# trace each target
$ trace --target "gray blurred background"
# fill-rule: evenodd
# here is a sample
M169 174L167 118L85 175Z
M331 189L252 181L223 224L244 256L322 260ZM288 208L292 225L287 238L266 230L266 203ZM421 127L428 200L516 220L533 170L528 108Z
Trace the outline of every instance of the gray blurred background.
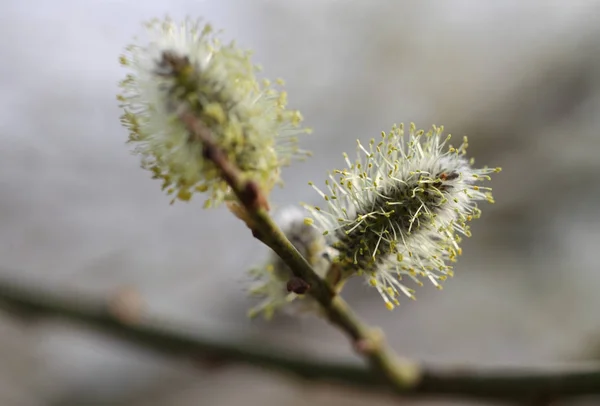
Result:
M600 1L354 0L111 0L2 0L0 12L0 272L45 286L105 297L124 287L137 288L151 311L204 331L228 334L330 357L352 357L347 341L339 332L316 319L282 317L269 324L245 319L250 302L244 296L247 264L260 262L267 253L226 210L202 211L200 200L172 205L124 144L127 135L118 122L117 82L124 74L116 59L144 20L169 14L174 17L202 16L247 48L253 48L268 77L286 79L291 106L300 109L315 132L303 144L314 152L314 159L286 170L287 188L276 191L272 202L279 205L319 201L306 182L321 182L328 170L342 165L341 151L353 151L356 138L369 139L399 122L415 122L420 128L442 123L452 134L470 136L470 152L480 165L502 166L504 171L493 180L497 204L484 206L483 218L473 224L474 237L466 242L454 277L441 293L429 286L418 290L416 302L405 300L399 309L389 313L376 293L357 281L344 294L364 318L383 327L393 348L404 354L426 361L495 365L520 365L593 358L600 355L599 273L596 255L600 237L600 28ZM311 388L271 374L239 367L204 372L185 363L161 359L63 322L26 323L0 311L0 402L1 406L152 405L386 405L394 402L321 387Z

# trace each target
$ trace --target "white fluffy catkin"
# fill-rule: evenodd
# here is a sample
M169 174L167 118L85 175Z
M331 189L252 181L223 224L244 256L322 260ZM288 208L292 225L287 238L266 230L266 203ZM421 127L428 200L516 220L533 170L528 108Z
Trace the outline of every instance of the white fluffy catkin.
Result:
M192 140L186 127L177 115L184 110L189 111L210 130L215 142L242 174L256 181L267 195L275 184L281 183L280 173L282 168L294 159L306 156L306 152L298 149L296 136L308 131L299 127L303 117L298 111L287 109L287 92L276 90L268 80L259 81L256 75L259 68L252 63L249 51L238 48L235 43L223 44L211 27L196 20L186 20L179 23L167 18L146 23L146 36L127 47L119 62L130 71L120 83L121 94L117 97L124 111L121 120L130 133L129 140L142 159L142 166L162 181L162 187L174 200L189 201L195 193L208 193L206 206L217 206L224 201L232 198L229 187L212 162L203 158L201 144Z
M372 139L366 147L358 141L358 157L353 164L345 154L347 169L334 171L326 182L328 194L313 186L326 201L327 207L306 206L313 217L306 220L309 225L313 223L327 235L333 248L337 250L336 261L348 275L364 275L369 284L377 288L389 310L399 304L400 292L414 299L414 291L401 283L405 275L421 286L420 278L426 278L441 289L440 282L453 275L451 264L461 252L459 245L462 236L470 236L468 223L481 215L476 202L483 200L493 202L490 188L479 186L479 182L490 179L488 173L500 172L500 168L473 169L471 162L466 159L467 138L457 148L449 145L450 135L443 136L443 127L434 127L426 133L412 124L406 134L403 125L393 127L389 133L383 133L379 141Z

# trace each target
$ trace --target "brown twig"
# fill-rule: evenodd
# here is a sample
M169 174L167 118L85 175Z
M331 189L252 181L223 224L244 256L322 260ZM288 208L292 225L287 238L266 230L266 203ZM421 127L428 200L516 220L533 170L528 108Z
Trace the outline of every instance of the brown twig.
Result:
M282 232L269 215L267 199L254 181L244 180L238 169L229 162L212 137L209 130L190 112L184 112L179 116L193 138L202 142L205 157L211 160L221 172L223 179L227 182L246 210L249 219L246 223L251 227L254 236L272 249L290 268L295 278L303 281L308 288L305 292L312 296L323 308L329 321L345 332L352 340L355 348L364 348L361 352L369 361L375 372L398 388L416 386L422 377L422 372L416 364L402 360L386 345L383 335L361 322L342 298L333 290L329 284L318 276L309 264Z
M269 210L268 201L254 181L244 181L239 174L238 170L227 158L227 157L212 139L210 132L191 112L185 112L180 115L182 121L194 139L203 145L203 153L204 157L214 163L219 169L221 173L221 177L232 187L240 201L247 210L255 211L261 209Z

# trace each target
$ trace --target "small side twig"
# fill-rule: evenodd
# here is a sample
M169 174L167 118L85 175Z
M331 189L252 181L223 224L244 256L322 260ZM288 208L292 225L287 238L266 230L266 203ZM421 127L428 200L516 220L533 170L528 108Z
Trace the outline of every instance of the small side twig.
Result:
M295 278L302 280L310 288L306 290L323 308L329 321L345 332L353 341L355 348L365 348L360 354L366 356L374 370L379 373L393 385L401 389L417 385L422 378L422 372L416 364L400 360L392 350L386 346L383 336L361 322L342 298L322 279L317 275L310 265L287 238L269 215L267 199L254 181L243 179L238 169L229 162L214 140L208 128L190 112L185 111L179 116L193 139L202 142L205 158L210 159L221 172L222 177L229 185L245 209L253 234L280 256L291 270Z

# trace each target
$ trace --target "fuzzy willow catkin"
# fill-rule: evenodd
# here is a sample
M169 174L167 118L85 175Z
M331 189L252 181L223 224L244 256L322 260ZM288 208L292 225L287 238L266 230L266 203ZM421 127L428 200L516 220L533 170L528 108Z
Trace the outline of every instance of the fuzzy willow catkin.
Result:
M120 63L131 71L120 84L122 91L118 98L124 111L121 121L130 131L129 140L142 159L142 167L151 171L153 177L161 180L163 189L176 200L189 201L195 192L208 192L206 206L215 206L231 197L229 188L214 165L202 157L202 145L190 138L188 132L178 116L183 111L189 111L210 130L217 144L243 175L256 181L265 194L280 182L280 169L294 158L307 155L297 147L296 135L308 131L300 128L302 117L298 111L286 109L287 94L272 87L268 80L259 81L256 76L258 69L251 61L249 51L239 49L235 43L222 44L212 30L211 25L202 25L199 21L187 20L179 24L168 18L164 20L154 20L147 24L146 37L127 47L125 55L121 56Z
M440 282L453 275L451 263L461 254L460 243L463 236L470 236L469 222L480 216L477 201L493 202L490 188L479 186L480 182L490 179L489 174L501 170L497 168L474 169L466 157L467 141L466 136L460 146L454 147L449 144L451 136L443 136L443 127L434 127L427 132L418 129L412 124L406 133L403 125L393 127L389 133L383 133L379 140L372 139L366 147L358 142L358 157L353 164L345 154L347 169L333 171L326 182L328 194L311 184L326 202L326 207L306 206L311 214L306 223L313 223L327 235L331 245L337 252L335 261L347 275L364 275L369 284L376 287L390 310L398 305L400 292L414 299L414 290L403 284L403 278L408 277L420 286L422 277L428 279L436 286L441 288Z

